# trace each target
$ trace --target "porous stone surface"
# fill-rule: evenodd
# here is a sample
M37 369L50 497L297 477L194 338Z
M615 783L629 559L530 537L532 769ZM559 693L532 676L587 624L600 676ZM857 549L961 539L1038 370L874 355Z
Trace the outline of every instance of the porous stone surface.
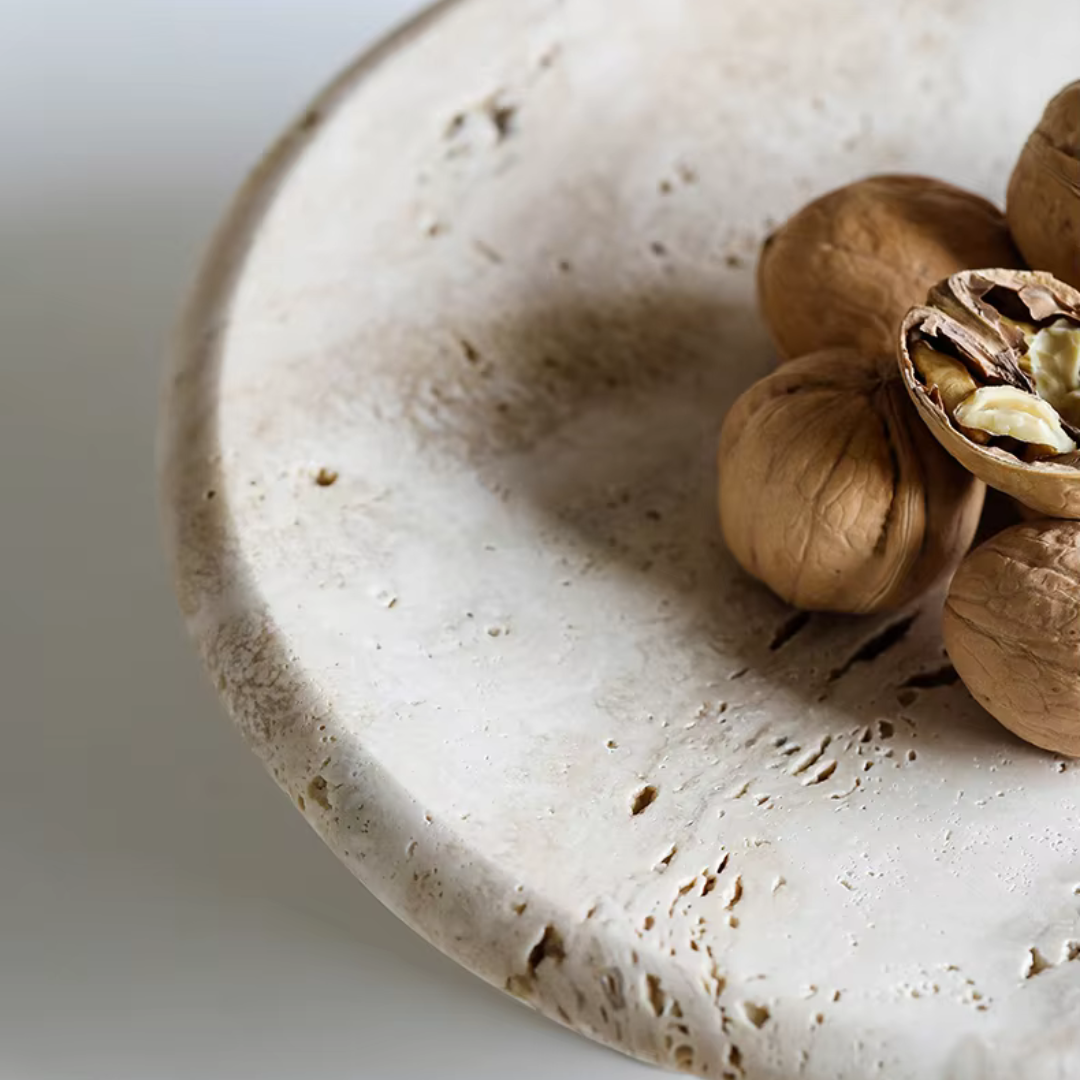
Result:
M164 508L183 610L234 718L280 785L346 865L408 923L465 966L572 1028L643 1059L704 1076L757 1080L999 1080L1080 1075L1080 767L1018 743L967 697L941 651L938 596L897 615L861 620L798 615L740 573L718 539L714 454L719 424L731 399L774 363L752 300L753 260L767 230L815 194L872 171L926 171L996 198L1046 99L1074 75L1080 8L1070 0L1025 6L1001 0L724 0L466 0L440 6L344 74L295 124L254 173L221 229L180 328L161 430ZM1039 26L1037 63L1016 48Z

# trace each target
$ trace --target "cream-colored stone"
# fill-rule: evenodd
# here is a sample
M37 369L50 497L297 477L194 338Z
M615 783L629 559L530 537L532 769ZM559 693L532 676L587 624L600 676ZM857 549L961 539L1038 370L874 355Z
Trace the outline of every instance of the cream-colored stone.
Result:
M720 543L714 504L714 443L726 405L774 362L752 305L752 266L762 237L812 195L872 171L916 170L1000 197L1007 167L1047 95L1074 74L1080 15L1075 3L1047 3L1055 31L1040 40L1038 69L999 94L1001 73L1031 32L1032 12L1004 0L861 4L821 0L524 0L464 0L436 12L344 75L289 132L244 188L216 241L179 333L163 426L163 502L183 609L234 717L275 778L346 865L409 923L461 963L579 1031L645 1059L715 1077L825 1080L1032 1080L1080 1073L1080 964L1069 960L1080 931L1079 771L1012 739L956 686L941 654L938 605L863 621L797 616L739 573Z

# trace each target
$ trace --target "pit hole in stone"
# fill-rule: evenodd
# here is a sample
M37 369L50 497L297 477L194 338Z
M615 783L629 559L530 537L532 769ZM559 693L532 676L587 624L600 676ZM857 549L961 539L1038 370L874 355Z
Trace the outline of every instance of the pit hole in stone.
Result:
M757 1029L761 1029L769 1020L771 1016L770 1010L765 1006L750 1002L745 1000L741 1006L744 1015L749 1023Z
M838 764L836 760L830 760L823 764L821 768L803 781L804 786L815 786L824 782L832 777L837 770Z
M646 986L646 996L656 1016L662 1015L666 1006L667 996L662 987L660 978L652 974L647 974L645 978Z
M692 1067L694 1060L694 1050L692 1046L686 1044L682 1044L675 1049L674 1054L675 1063L679 1068L688 1069Z
M792 614L776 631L769 645L770 651L778 651L787 644L806 628L811 619L811 613L800 611Z
M693 889L697 882L697 878L696 876L690 880L679 888L677 894L677 898L684 896Z
M467 362L473 365L479 363L481 359L481 355L479 351L473 343L467 339L461 338L459 342L463 355Z
M322 775L317 775L310 780L307 789L307 797L325 810L330 810L330 804L327 794L328 785L326 780Z
M658 790L655 786L650 784L644 787L636 793L631 804L631 812L633 816L641 815L656 799L658 795Z
M1031 979L1054 967L1052 963L1044 957L1038 948L1033 947L1029 949L1028 958L1024 972L1025 979Z
M545 928L541 937L530 951L527 962L530 973L535 974L536 970L545 960L550 959L556 963L560 963L566 957L562 936L555 927L549 924Z
M913 690L934 688L954 685L959 682L959 676L953 664L946 664L939 668L914 675L901 684L901 689Z
M495 130L497 142L503 142L516 132L518 107L502 98L500 95L496 95L485 104L484 110Z
M741 874L734 879L728 901L724 907L729 911L734 909L740 902L743 897L744 892Z
M315 482L318 487L330 487L339 479L339 473L335 470L325 467L321 467L318 471L315 477Z
M666 869L671 863L677 852L677 845L673 844L667 854L659 860L658 866Z
M625 1008L626 1003L623 988L623 981L621 971L613 968L605 972L600 979L602 989L613 1009L620 1011Z
M855 665L872 662L903 641L907 637L918 617L918 611L887 626L860 646L844 663L830 673L828 681L835 682L847 674Z

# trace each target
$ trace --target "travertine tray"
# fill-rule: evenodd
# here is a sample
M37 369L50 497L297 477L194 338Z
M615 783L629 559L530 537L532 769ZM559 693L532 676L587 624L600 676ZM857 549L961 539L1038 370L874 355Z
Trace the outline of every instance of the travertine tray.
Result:
M772 362L751 298L754 255L766 230L816 192L874 170L928 171L1000 198L1009 167L1047 97L1075 74L1080 4L997 0L527 0L467 0L438 7L345 73L299 120L248 181L217 239L180 331L163 426L164 500L183 609L235 718L282 787L348 867L407 922L464 965L574 1029L647 1060L713 1077L960 1080L1080 1076L1080 768L1019 744L971 703L942 658L936 598L896 617L865 621L799 617L738 572L721 546L714 520L714 440L728 402Z

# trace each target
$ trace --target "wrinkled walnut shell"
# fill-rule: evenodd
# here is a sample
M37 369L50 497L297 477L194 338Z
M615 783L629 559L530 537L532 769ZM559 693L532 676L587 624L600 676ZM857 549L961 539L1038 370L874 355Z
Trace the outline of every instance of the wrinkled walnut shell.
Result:
M1080 322L1080 292L1042 272L993 269L957 273L931 290L926 305L911 310L901 325L898 357L903 380L925 423L950 454L975 476L1043 515L1080 519L1080 455L1067 455L1055 460L1027 461L1004 446L977 444L955 424L939 391L923 382L913 362L913 349L921 340L960 358L986 385L1006 385L1011 377L1009 370L1026 347L1018 334L1000 320L997 304L1015 312L1015 304L1020 303L1038 324L1064 317Z
M950 584L943 617L944 643L957 672L976 700L1007 728L1034 745L1072 757L1080 757L1080 523L1045 519L1012 527L994 536L965 558Z
M910 406L891 358L868 358L851 350L831 349L790 362L751 387L735 403L724 422L719 453L721 526L728 546L740 565L788 602L805 609L857 613L885 610L902 606L952 570L969 547L978 524L985 488L938 447Z
M1048 271L1061 280L1080 288L1080 80L1064 88L1048 105L1038 125L1027 140L1010 179L1007 196L1007 220L1014 239L1025 259L1032 268Z
M758 265L757 282L759 306L781 357L787 359L831 347L849 347L868 354L893 353L896 331L903 316L937 282L959 270L976 266L1022 266L1000 211L982 197L934 179L915 176L875 176L843 187L811 202L766 240Z

